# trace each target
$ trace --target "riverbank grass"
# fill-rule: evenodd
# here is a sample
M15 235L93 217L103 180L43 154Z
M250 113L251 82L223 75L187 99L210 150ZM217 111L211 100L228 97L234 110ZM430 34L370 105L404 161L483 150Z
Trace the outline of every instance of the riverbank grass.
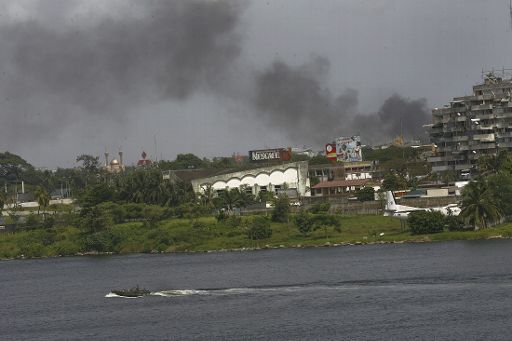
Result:
M145 222L133 222L114 225L103 231L92 234L85 234L75 227L61 227L0 234L0 258L33 257L40 257L89 253L133 253L228 250L263 248L322 246L327 245L360 244L386 242L419 242L475 239L512 238L512 224L504 224L496 227L478 231L445 232L423 235L411 235L400 220L392 217L372 216L337 216L340 225L334 227L318 228L307 235L302 235L292 222L284 223L271 223L272 237L260 240L252 240L247 237L246 230L248 225L253 217L243 217L237 224L227 221L218 222L214 217L203 217L195 219L168 219L155 224L149 224Z

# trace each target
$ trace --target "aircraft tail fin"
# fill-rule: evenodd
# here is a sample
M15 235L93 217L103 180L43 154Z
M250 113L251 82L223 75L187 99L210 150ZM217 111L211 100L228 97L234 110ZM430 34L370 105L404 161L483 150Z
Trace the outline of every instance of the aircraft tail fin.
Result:
M395 199L393 194L392 191L387 191L386 194L386 203L385 210L389 211L393 211L397 210L397 207Z

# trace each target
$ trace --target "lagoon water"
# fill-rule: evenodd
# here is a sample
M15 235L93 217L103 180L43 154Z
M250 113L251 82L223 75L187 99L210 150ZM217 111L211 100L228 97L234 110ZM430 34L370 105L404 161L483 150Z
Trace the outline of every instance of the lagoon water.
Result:
M418 244L352 246L331 248L287 249L240 252L79 257L0 261L0 340L284 340L512 340L512 240L489 240ZM137 284L152 290L156 295L133 299L106 296L112 288L128 288Z

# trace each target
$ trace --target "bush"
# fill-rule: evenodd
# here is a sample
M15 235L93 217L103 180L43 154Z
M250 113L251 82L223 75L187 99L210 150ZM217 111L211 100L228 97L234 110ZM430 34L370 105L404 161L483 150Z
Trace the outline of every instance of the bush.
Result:
M255 216L251 222L247 231L247 238L254 240L259 240L263 239L270 238L272 234L272 229L271 229L269 220L265 217L261 216Z
M52 249L56 255L73 255L77 254L80 250L79 246L76 244L68 240L63 240L56 243L52 246Z
M233 228L239 227L242 223L242 220L241 216L237 215L230 215L226 220L226 225Z
M32 213L30 213L27 217L25 223L25 228L28 230L36 229L36 228L40 227L41 223L41 220L39 216Z
M294 218L294 222L299 231L303 236L307 236L311 231L313 227L313 220L308 212L304 210L299 210L301 211L297 214L296 214Z
M459 216L458 216L449 215L444 218L444 226L450 231L460 231L464 230L464 220Z
M46 215L43 221L43 228L46 229L50 229L54 227L55 223L55 217L52 215Z
M130 220L142 219L143 217L143 209L145 205L141 204L131 203L127 203L129 204L124 204L123 206L125 213L125 219Z
M339 224L338 220L335 215L331 215L324 213L320 213L313 216L312 220L315 228L331 226L336 226Z
M271 220L275 222L288 222L289 218L290 210L290 202L288 197L286 196L280 196L274 199L274 207L271 214Z
M362 202L367 201L373 201L375 200L374 189L371 187L364 187L358 191L357 194L357 199Z
M82 229L87 232L92 233L104 230L110 223L110 217L105 214L104 210L97 206L90 207L84 207L80 213L80 219L79 224Z
M310 209L308 210L312 213L328 212L330 208L330 203L326 202L324 203L319 203L312 205Z
M219 222L226 220L228 218L228 214L226 213L224 209L220 209L216 215L216 220Z
M116 203L108 202L106 202L99 205L98 206L108 214L111 218L114 223L119 224L124 222L126 218L127 214L127 212L124 206Z
M115 236L109 231L98 232L93 234L85 235L84 238L83 243L85 251L109 252L113 251L116 243Z
M445 224L445 218L443 214L439 212L425 211L416 211L410 213L407 220L409 226L412 234L425 234L442 232Z

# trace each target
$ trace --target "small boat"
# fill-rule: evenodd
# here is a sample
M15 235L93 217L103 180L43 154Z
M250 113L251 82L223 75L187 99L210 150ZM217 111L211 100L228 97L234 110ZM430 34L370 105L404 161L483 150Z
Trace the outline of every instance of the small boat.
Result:
M111 290L112 293L118 295L118 296L129 297L140 297L148 295L152 292L149 292L151 291L144 288L140 288L137 284L137 286L130 289L123 289Z

